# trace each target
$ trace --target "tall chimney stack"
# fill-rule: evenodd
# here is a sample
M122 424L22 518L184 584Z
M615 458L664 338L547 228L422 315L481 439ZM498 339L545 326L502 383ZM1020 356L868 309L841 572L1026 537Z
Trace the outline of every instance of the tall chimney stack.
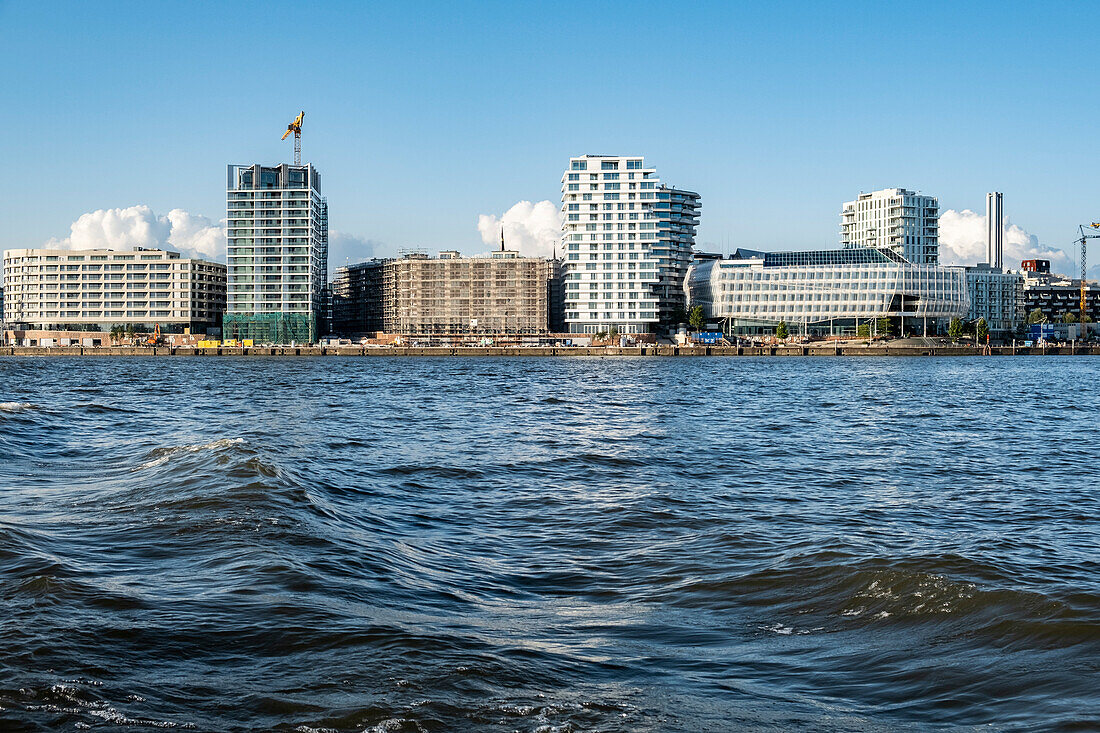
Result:
M999 192L992 192L987 194L986 218L987 230L987 261L991 268L1003 269L1003 232L1004 228L1003 215L1003 194Z

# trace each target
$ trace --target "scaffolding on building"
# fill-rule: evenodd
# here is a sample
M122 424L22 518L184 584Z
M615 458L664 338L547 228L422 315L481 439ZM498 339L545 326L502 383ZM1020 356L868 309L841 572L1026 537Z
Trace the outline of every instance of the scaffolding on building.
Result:
M550 333L552 304L555 300L559 268L558 261L519 256L511 251L494 253L491 257L460 257L454 252L445 257L431 258L417 254L386 262L382 279L382 310L384 331L391 333L435 335L484 334L503 335L541 335Z
M227 313L223 318L223 339L234 341L252 340L256 345L267 344L312 343L318 339L316 318L313 314L272 312L256 314Z

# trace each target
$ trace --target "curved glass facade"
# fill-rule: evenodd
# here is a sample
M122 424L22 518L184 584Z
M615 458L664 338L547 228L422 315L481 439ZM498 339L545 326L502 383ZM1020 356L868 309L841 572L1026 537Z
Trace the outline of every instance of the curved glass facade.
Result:
M709 318L725 318L760 324L775 324L779 322L812 324L838 320L859 320L888 317L912 317L932 319L965 318L970 307L965 271L961 268L909 264L892 252L873 249L851 249L830 251L766 253L740 250L730 259L713 259L696 262L689 272L686 289L690 306L701 305Z

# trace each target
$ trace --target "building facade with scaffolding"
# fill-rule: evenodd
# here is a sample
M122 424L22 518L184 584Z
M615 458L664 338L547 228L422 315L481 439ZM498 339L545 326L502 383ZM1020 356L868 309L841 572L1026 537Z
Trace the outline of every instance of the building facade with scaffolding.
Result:
M400 258L385 261L381 268L381 311L383 328L386 333L416 335L545 335L555 330L555 313L560 307L560 266L557 260L532 257L521 257L517 251L503 250L480 257L461 257L458 252L446 251L433 259L422 253L412 253Z
M885 318L895 320L903 333L933 334L945 328L950 318L966 318L970 304L964 268L912 264L891 249L862 247L853 249L770 253L739 249L726 260L716 256L699 258L689 270L686 287L689 306L702 306L708 320L721 321L727 334L755 334L772 332L781 321L795 334L855 334L860 323L868 323Z
M338 267L332 285L332 332L342 336L348 336L383 331L383 274L387 260L373 259L369 261Z
M223 337L232 340L252 339L256 343L312 343L318 339L324 315L328 259L328 212L326 200L321 196L319 174L313 166L284 164L277 166L229 165L227 179L227 305L223 325Z

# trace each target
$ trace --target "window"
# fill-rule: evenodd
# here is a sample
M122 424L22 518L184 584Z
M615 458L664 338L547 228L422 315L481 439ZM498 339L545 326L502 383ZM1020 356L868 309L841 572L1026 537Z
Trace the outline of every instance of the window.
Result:
M601 170L618 170L618 160L605 160L601 162Z
M587 170L587 160L572 160L571 163L571 170L580 171Z
M579 181L580 177L580 175L576 173L570 173L567 180L572 181Z
M625 163L628 170L637 169L642 169L642 160L629 160Z

